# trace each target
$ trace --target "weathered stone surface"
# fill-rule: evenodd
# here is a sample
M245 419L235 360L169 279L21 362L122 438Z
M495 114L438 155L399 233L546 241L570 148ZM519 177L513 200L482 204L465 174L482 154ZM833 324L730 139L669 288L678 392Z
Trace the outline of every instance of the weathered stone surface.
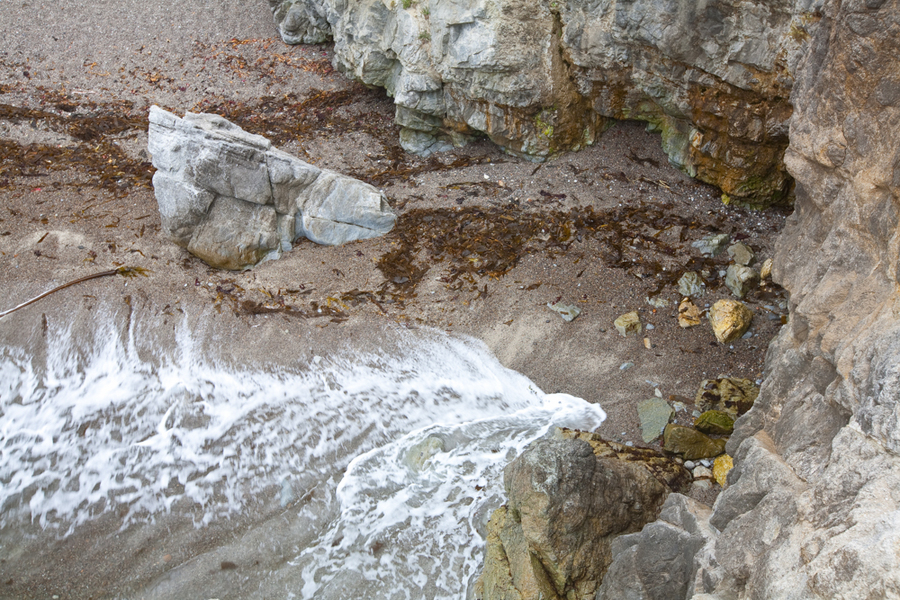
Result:
M706 284L697 272L690 271L685 273L678 279L678 290L681 295L685 297L698 297L706 294Z
M707 524L711 511L709 507L681 494L673 493L668 496L661 510L659 519L647 525L638 533L619 536L612 544L613 561L594 600L668 600L688 598L700 571L700 565L695 563L695 555L706 545L715 542L716 532Z
M697 248L702 255L709 257L714 257L720 255L725 249L730 240L730 235L726 234L715 234L697 240L692 243L692 247Z
M750 327L752 320L752 312L742 302L726 299L722 299L713 304L709 311L709 321L717 340L721 343L728 343L741 337Z
M694 428L703 433L713 435L729 435L733 432L734 426L734 418L724 411L716 410L707 410L700 415L694 422Z
M638 403L637 410L642 432L642 438L645 443L649 443L661 436L664 428L669 422L674 414L673 408L663 398L649 398Z
M726 441L722 439L714 439L692 428L674 424L668 424L665 429L663 439L663 448L668 452L681 455L686 460L694 460L715 457L725 452Z
M760 269L760 279L764 280L770 278L773 264L773 258L767 258L763 263Z
M735 419L749 411L757 398L760 390L753 382L747 379L724 377L720 377L716 379L702 381L695 397L695 403L701 411L720 411Z
M505 484L509 500L506 507L495 512L491 519L485 565L475 595L485 600L508 599L522 600L586 598L594 594L611 560L610 544L617 535L637 531L656 516L672 485L682 488L690 476L681 466L651 451L634 449L607 442L589 432L558 431L534 443L505 470Z
M728 247L727 252L736 265L749 266L755 261L755 254L751 248L747 245L739 242Z
M614 324L616 329L622 337L626 337L631 334L640 334L642 327L639 315L635 310L624 314L615 319Z
M219 116L187 113L183 119L155 106L150 109L149 149L156 169L153 182L165 232L171 239L214 267L237 270L249 267L269 258L277 258L296 238L304 236L318 243L333 245L384 234L392 228L396 218L382 194L370 185L336 173L319 169L272 147L266 138L248 133Z
M726 287L737 297L742 299L752 290L758 286L760 278L758 273L752 268L735 264L733 264L728 267L725 280Z
M687 328L699 325L701 321L701 310L687 298L684 298L679 305L678 310L678 322L680 327Z
M663 147L673 163L702 180L714 183L734 200L763 205L782 198L791 184L782 163L791 108L787 100L792 82L789 71L808 27L790 0L761 1L715 0L702 6L653 0L596 2L575 0L536 4L519 0L484 0L389 2L378 0L270 0L278 30L287 43L316 42L333 37L336 68L369 85L382 86L394 97L402 144L409 150L428 153L482 132L511 153L541 159L589 144L601 134L610 119L642 119L661 134Z

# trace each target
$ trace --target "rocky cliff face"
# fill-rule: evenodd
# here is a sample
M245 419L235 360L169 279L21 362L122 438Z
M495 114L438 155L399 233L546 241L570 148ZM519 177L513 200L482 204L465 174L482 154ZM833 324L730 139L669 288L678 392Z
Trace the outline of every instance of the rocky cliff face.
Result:
M519 0L270 0L278 29L287 43L316 43L333 37L337 67L365 84L383 87L394 97L402 145L411 152L428 153L462 143L481 132L511 153L539 160L592 143L612 119L640 119L662 133L662 143L672 162L692 175L716 185L734 200L762 206L783 198L791 183L782 160L787 141L791 65L808 35L806 28L815 17L792 0L712 0L702 3L668 0L549 0L536 3Z
M711 523L721 531L714 550L724 580L709 590L720 596L818 598L876 598L900 596L900 304L898 277L900 175L900 3L895 0L830 0L824 4L810 49L796 73L787 166L797 181L796 209L780 239L774 276L791 292L790 322L769 351L767 376L756 405L738 424L729 446L739 466L717 504Z
M898 279L900 174L900 3L896 0L829 0L822 6L807 54L795 73L794 106L786 163L797 184L795 210L779 241L774 275L791 293L790 321L769 350L765 382L755 406L739 420L728 446L736 465L708 520L713 533L694 557L687 587L675 588L676 578L669 578L662 594L647 585L660 565L635 563L633 555L647 554L659 545L647 526L632 542L634 552L617 551L598 600L609 589L634 598L676 597L711 598L900 598L900 310ZM679 522L670 536L688 536L690 528Z

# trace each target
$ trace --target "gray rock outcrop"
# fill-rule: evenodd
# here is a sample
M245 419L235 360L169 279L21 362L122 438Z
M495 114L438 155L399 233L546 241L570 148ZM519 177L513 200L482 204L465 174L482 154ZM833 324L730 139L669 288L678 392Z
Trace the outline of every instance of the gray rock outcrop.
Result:
M265 259L276 258L299 237L306 237L315 242L330 245L379 236L391 230L396 219L383 194L370 185L337 173L317 168L273 147L264 137L248 133L218 115L187 113L183 119L154 105L151 109L148 146L156 172L152 178L165 232L171 239L214 267L236 270L247 268Z
M596 595L596 600L670 600L690 598L698 587L705 587L705 581L714 581L721 576L721 570L715 562L708 561L708 554L714 547L718 532L709 525L710 507L681 494L673 493L667 497L657 520L647 525L638 533L623 535L615 539L611 546L613 561ZM708 552L701 555L701 549Z
M353 0L269 0L281 38L290 43L314 43L334 39L336 68L365 84L383 87L394 98L402 145L409 151L424 154L462 143L473 133L482 132L510 153L539 160L592 143L614 119L640 119L662 133L662 144L671 162L692 175L719 186L732 200L761 205L782 199L791 185L782 160L787 141L792 66L806 40L810 14L804 2L792 0L712 0L702 3L661 0L555 0L537 3L520 0Z
M591 433L559 430L533 444L506 468L504 480L509 500L507 505L494 512L489 523L485 568L479 581L475 596L488 600L555 600L590 597L594 594L612 558L611 543L618 535L638 531L646 522L654 520L669 491L689 486L690 475L683 467L653 451L630 448L603 440Z
M900 598L900 429L900 309L897 256L900 245L900 111L900 3L896 0L827 1L822 4L809 52L795 75L791 140L785 163L798 182L795 209L778 241L773 277L790 291L790 319L768 352L766 378L754 407L738 421L728 447L736 462L727 488L719 498L711 522L721 532L715 553L726 575L720 584L705 590L721 598Z
M694 566L705 565L705 573L683 597L710 600L757 598L826 599L900 598L900 390L900 291L897 256L900 245L900 94L900 3L896 0L826 0L818 10L810 49L795 75L791 140L785 162L798 183L795 209L777 243L773 277L790 292L790 319L768 351L765 380L753 407L737 421L727 448L735 464L707 522L719 534L695 554ZM603 584L628 591L621 598L649 598L646 585L626 570L627 556L620 567L614 562ZM644 527L649 536L656 523Z

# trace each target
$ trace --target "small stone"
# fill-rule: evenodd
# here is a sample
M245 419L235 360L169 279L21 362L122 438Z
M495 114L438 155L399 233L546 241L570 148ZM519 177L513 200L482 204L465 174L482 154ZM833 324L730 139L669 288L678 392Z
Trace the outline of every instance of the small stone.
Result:
M702 381L695 398L695 403L702 411L720 411L725 413L734 420L748 411L753 405L759 393L759 388L751 381L747 379L722 377L715 379Z
M651 338L645 337L643 340L644 347L649 350L653 348L654 347L650 339Z
M663 448L668 452L682 455L685 460L694 460L714 457L724 453L726 441L722 439L713 439L692 428L674 424L670 424L665 427Z
M727 487L727 474L733 467L733 460L731 456L727 454L723 454L715 459L712 472L714 478L719 485L724 488Z
M699 325L701 321L701 312L699 308L691 302L689 298L684 298L679 305L678 312L678 322L680 327L687 328Z
M711 481L707 479L701 479L695 481L692 486L692 489L699 491L703 491L708 490L712 487Z
M711 470L707 467L700 465L693 469L692 473L695 479L707 478L712 478L713 474Z
M709 320L717 340L721 343L729 343L739 338L749 329L752 319L752 312L742 303L735 300L723 299L716 302L709 311Z
M619 368L624 371L635 366L633 362L626 362L619 366Z
M620 334L625 337L632 333L637 334L641 333L642 328L639 315L636 311L633 311L619 316L614 322L615 327Z
M730 236L727 234L719 234L705 237L692 243L692 247L697 248L703 256L712 257L718 256L723 251L730 240Z
M560 302L546 304L548 308L560 314L563 319L568 322L571 322L581 314L582 310L578 306L564 304Z
M650 330L654 330L655 328L656 327L652 324L647 324L645 328L649 331Z
M672 303L668 300L660 297L656 297L652 298L648 297L646 299L647 303L656 308L664 308L670 305Z
M734 264L729 266L726 272L725 283L726 287L738 298L744 298L748 292L758 286L759 280L759 276L757 272L751 268Z
M686 460L683 465L686 469L691 470L693 470L696 465L695 465L694 461L688 460Z
M755 259L755 254L751 248L745 244L739 242L728 247L727 249L727 253L736 264L743 266L748 266L752 264Z
M674 411L666 401L660 398L651 398L638 403L637 408L638 415L641 425L642 435L642 439L645 443L649 443L659 438L666 426L674 415Z
M687 407L684 402L676 401L672 403L672 405L673 409L679 412L683 412L687 410Z
M706 291L706 287L705 283L699 274L692 271L684 273L678 280L678 289L680 294L685 297L703 296Z
M771 277L771 273L773 264L772 258L767 258L763 263L760 269L760 279L767 279Z
M730 435L734 429L734 420L727 412L716 410L708 410L695 420L694 426L697 430L707 434L716 435Z

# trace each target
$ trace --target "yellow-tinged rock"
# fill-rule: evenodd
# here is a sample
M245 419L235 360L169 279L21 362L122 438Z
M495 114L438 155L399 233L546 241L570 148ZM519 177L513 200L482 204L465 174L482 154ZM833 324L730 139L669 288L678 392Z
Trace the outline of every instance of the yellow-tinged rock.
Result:
M716 302L709 311L709 320L717 340L721 343L728 343L739 338L749 329L752 319L752 312L742 302L730 299L724 299Z
M688 298L684 298L679 305L678 312L678 322L681 328L689 328L700 324L701 320L701 310Z
M622 337L626 337L630 334L638 334L642 331L642 326L638 312L632 311L618 317L614 322L615 327Z
M767 279L771 276L771 272L773 264L773 260L771 258L767 258L763 263L760 270L760 279Z
M727 486L727 474L733 467L733 460L731 456L727 454L723 454L716 458L713 465L713 476L717 483L723 488Z

